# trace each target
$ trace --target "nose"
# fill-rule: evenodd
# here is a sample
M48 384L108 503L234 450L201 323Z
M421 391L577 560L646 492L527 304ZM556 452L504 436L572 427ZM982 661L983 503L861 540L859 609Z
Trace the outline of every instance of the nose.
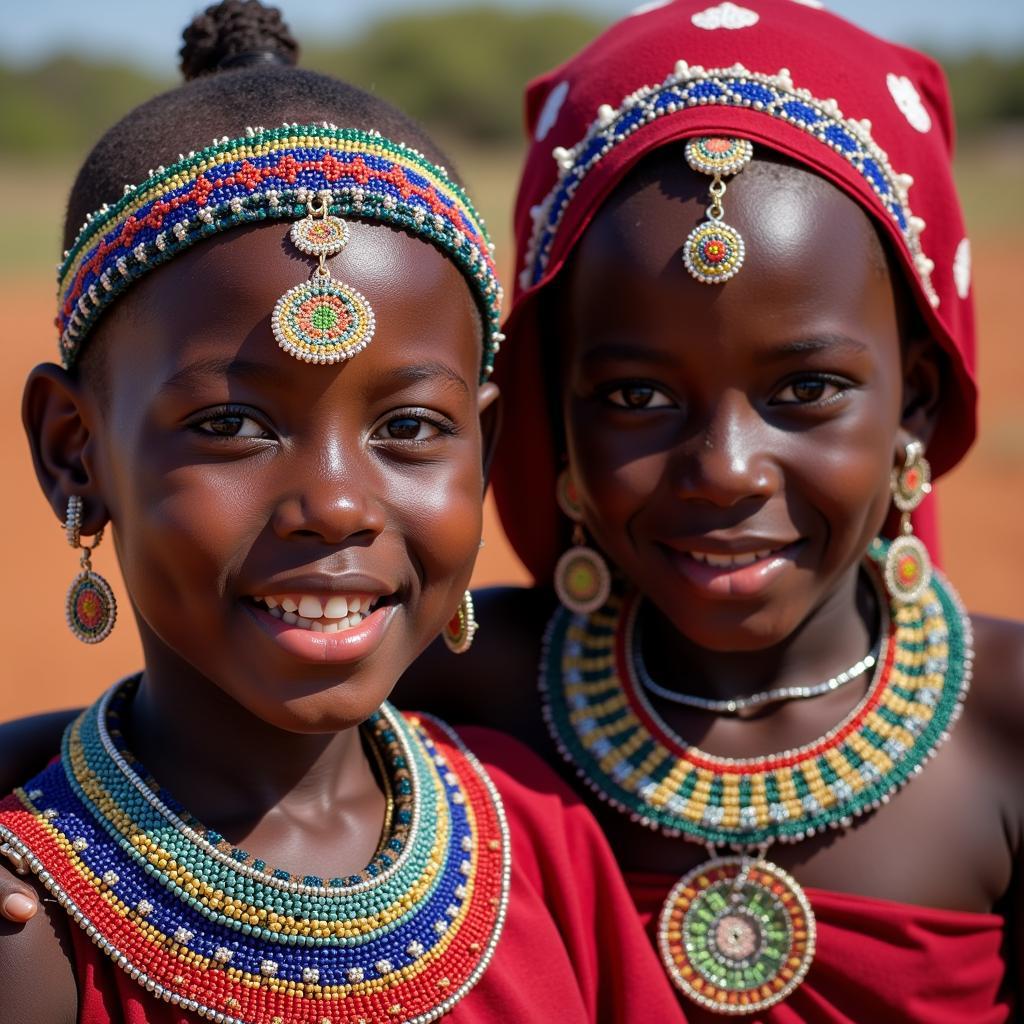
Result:
M725 509L749 500L764 500L776 492L780 482L779 466L771 450L772 430L742 393L730 392L720 400L673 455L673 482L677 493L688 500L703 501Z
M283 539L310 538L334 545L358 540L367 542L382 532L386 523L380 478L370 459L360 459L357 453L345 453L336 445L320 445L314 447L309 458L289 459L288 475L273 513L273 529Z

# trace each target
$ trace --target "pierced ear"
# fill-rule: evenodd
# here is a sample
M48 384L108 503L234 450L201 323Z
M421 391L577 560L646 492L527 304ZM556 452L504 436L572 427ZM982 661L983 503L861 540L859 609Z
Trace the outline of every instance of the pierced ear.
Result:
M480 387L478 394L478 410L481 426L483 461L483 476L486 485L489 475L499 436L502 418L502 402L500 392L496 384L489 382Z
M91 429L90 404L79 383L56 364L44 363L32 370L23 389L22 420L28 439L39 485L59 520L64 521L69 496L77 493L84 500L82 534L94 535L108 523L109 513L98 486L95 463L95 439Z
M930 338L919 338L911 341L905 345L903 357L903 383L901 428L909 436L902 441L917 439L927 447L935 428L942 391L943 372L941 348Z

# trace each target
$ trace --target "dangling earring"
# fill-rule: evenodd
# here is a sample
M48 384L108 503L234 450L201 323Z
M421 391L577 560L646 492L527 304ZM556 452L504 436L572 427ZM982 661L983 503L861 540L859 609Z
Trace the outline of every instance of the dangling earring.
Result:
M903 467L892 470L891 485L894 505L901 511L900 534L889 546L884 568L886 587L893 600L899 603L909 603L918 600L931 581L932 573L931 559L923 542L912 533L911 513L931 490L930 467L924 456L924 447L919 441L912 441L906 447Z
M470 648L478 628L471 593L466 590L455 613L446 625L442 633L445 644L452 653L459 654L466 653Z
M90 546L81 542L81 529L83 504L80 496L72 495L68 500L64 529L69 544L72 548L81 549L81 571L72 582L68 590L66 600L66 618L72 633L82 642L92 644L104 640L113 629L117 613L116 600L112 589L104 578L92 570L91 553L101 542L103 535L102 528L95 536Z
M569 469L564 469L559 476L556 487L556 495L560 509L574 522L573 544L559 559L555 569L554 586L560 602L575 614L589 614L607 603L611 588L611 577L607 564L601 554L587 544L582 522L582 511Z

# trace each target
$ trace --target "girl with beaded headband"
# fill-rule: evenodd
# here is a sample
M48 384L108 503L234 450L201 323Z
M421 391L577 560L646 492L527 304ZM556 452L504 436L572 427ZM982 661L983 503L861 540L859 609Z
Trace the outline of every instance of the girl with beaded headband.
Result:
M247 1024L539 1020L555 1000L565 1021L672 1019L678 1009L597 825L545 765L513 740L480 728L457 733L430 715L400 714L385 700L396 679L453 615L479 544L484 457L496 388L486 382L499 338L494 323L500 297L484 225L422 131L391 107L336 80L291 68L295 48L276 13L253 2L213 6L186 33L187 84L136 109L97 143L71 194L69 246L60 270L61 366L38 366L26 385L24 414L41 485L84 557L67 610L72 628L91 643L112 626L113 597L95 572L94 538L111 525L146 658L143 673L117 685L68 725L55 760L0 801L0 878L29 877L47 910L0 944L0 1019L7 1021L243 1022ZM245 117L285 126L231 130L203 148L200 140ZM154 153L185 152L146 174ZM138 181L115 196L112 181Z
M501 520L538 586L478 596L490 630L466 660L493 680L486 691L424 683L437 709L461 719L501 724L563 767L598 815L626 873L638 908L690 1021L730 1015L767 1022L1009 1020L1021 975L1023 635L1018 625L967 616L947 580L928 566L935 538L926 498L931 479L961 459L975 432L969 253L951 175L951 108L940 70L929 58L873 37L815 5L784 0L679 0L645 5L527 90L530 145L516 206L519 278L507 323L510 357L497 373L506 405L494 476Z

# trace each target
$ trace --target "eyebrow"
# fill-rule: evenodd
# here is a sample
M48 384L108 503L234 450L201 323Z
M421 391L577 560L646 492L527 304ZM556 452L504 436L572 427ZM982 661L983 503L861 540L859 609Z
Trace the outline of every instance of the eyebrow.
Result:
M453 368L444 362L430 360L422 363L397 367L383 372L375 382L382 390L399 388L425 382L431 382L440 378L449 382L468 395L472 392L465 379Z
M868 345L861 341L845 334L827 332L806 338L796 339L774 346L763 354L762 361L767 362L781 361L794 356L813 354L824 352L831 353L839 352L854 355L868 351Z
M169 391L188 391L193 389L197 383L214 378L261 380L272 381L277 375L269 365L259 362L231 357L210 357L190 364L173 374L160 388L161 393Z
M616 342L607 342L582 351L580 358L583 363L600 363L604 361L638 361L651 362L669 367L675 363L671 352L634 343Z

